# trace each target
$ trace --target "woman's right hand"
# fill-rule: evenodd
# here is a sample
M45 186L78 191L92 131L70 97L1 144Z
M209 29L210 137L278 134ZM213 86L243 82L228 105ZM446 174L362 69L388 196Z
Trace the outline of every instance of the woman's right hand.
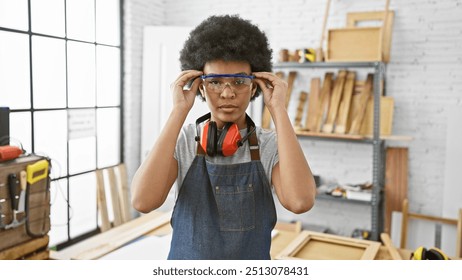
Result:
M203 74L203 71L191 70L187 70L181 72L177 79L171 84L171 88L173 95L173 102L174 108L180 108L188 111L192 108L201 80L199 76ZM183 89L193 78L194 80L189 89Z

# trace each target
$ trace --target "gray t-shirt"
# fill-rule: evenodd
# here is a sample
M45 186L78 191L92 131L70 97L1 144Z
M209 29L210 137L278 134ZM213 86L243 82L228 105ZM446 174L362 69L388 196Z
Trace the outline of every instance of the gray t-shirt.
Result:
M185 126L184 126L180 132L176 146L174 157L178 162L178 175L176 183L176 196L188 171L196 155L197 147L197 143L195 140L196 132L196 128L195 124L190 124ZM258 139L260 152L260 160L263 166L269 182L272 185L271 179L272 169L279 159L278 154L276 133L271 130L262 129L261 127L256 127L256 134ZM210 157L206 155L206 160L215 164L231 164L242 163L251 161L249 145L248 141L247 141L238 149L234 155L226 157L220 156ZM239 130L241 135L243 138L247 133L247 128Z

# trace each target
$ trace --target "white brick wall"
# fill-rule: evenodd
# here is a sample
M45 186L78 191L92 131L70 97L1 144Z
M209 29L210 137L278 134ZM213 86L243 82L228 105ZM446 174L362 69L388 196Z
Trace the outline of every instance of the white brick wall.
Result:
M398 1L394 0L389 6L395 13L391 55L391 61L387 67L387 95L395 97L394 135L411 135L415 139L408 143L387 142L387 145L404 145L410 148L409 177L409 188L410 210L432 215L441 215L442 201L442 188L444 183L447 106L451 104L462 105L462 16L462 0L406 0ZM139 162L139 116L141 84L141 26L155 24L194 26L211 14L239 14L257 24L267 33L276 58L280 48L292 49L318 46L326 0L308 0L284 1L266 0L250 1L236 0L232 1L198 0L157 1L125 0L125 11L125 67L126 157L131 177ZM363 145L302 140L302 144L314 172L325 176L329 179L338 179L343 182L360 182L371 179L371 149ZM326 225L338 233L349 235L355 226L368 227L370 216L361 206L319 201L311 213L300 216L308 223ZM332 0L328 28L344 26L346 12L380 10L384 8L385 0L356 1ZM281 212L280 217L293 218L295 216Z

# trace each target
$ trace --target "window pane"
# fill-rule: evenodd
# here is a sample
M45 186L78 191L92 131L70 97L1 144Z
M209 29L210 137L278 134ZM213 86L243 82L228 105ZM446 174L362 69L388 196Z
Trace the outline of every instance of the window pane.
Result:
M65 42L64 40L47 38L38 36L32 36L33 56L33 86L34 90L33 95L35 108L64 108L66 105L66 91Z
M89 173L69 178L69 198L72 214L70 222L70 236L73 238L96 229L97 227L97 222L96 181L95 173Z
M67 241L68 239L67 231L68 207L67 179L60 179L62 180L52 181L50 187L50 191L51 213L50 211L51 228L49 233L50 239L49 246L53 246ZM70 213L72 217L72 209Z
M0 0L0 26L3 27L22 30L28 31L28 0Z
M19 109L30 108L30 82L29 43L28 35L0 31L0 105L10 107L10 109Z
M97 102L98 106L116 106L120 104L120 49L113 47L97 46Z
M32 152L31 137L31 117L30 112L11 112L10 115L10 145L18 146L21 144L28 154Z
M66 5L67 29L67 36L68 38L92 42L96 41L95 40L95 7L94 0L67 0Z
M82 172L91 170L96 168L96 152L95 137L89 137L85 138L81 138L77 139L69 140L69 170L70 174L74 174Z
M98 152L98 168L101 168L118 164L120 161L120 109L116 108L110 108L106 109L97 109L97 130Z
M117 46L121 45L120 44L120 13L119 8L120 0L97 0L96 3L96 41L99 43Z
M95 46L91 44L75 42L68 42L68 107L82 107L95 106Z
M31 28L33 32L63 37L65 36L64 11L64 0L31 0L31 22L32 20Z
M35 145L35 153L48 156L52 159L52 170L51 177L56 178L67 175L67 115L65 110L60 110L58 111L51 111L35 112L34 119L35 125L34 129L35 137L34 135Z

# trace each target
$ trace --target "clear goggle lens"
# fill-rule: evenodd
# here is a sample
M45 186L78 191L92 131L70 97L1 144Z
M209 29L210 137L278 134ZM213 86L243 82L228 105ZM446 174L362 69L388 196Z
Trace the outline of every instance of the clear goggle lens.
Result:
M207 90L214 93L220 93L224 91L226 85L229 85L234 92L241 92L247 90L251 84L254 76L239 74L215 74L213 75L205 75L201 76Z

